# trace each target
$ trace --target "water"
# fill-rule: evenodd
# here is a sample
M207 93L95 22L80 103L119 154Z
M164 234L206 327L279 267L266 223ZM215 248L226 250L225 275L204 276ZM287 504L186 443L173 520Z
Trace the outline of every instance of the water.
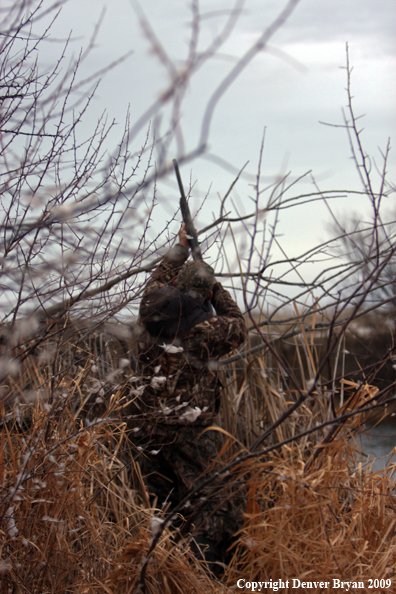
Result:
M375 471L382 470L391 463L396 463L396 426L395 421L386 421L376 426L370 427L361 435L357 437L357 443L364 453L369 458L363 457L361 461L374 460L372 469Z

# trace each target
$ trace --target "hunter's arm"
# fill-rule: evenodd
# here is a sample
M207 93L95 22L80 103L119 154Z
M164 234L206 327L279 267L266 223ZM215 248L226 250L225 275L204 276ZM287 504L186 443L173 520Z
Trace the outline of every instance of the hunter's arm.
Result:
M195 325L190 330L183 338L183 342L186 346L186 349L195 356L203 360L216 359L232 351L245 341L247 337L247 330L243 316L238 306L220 283L216 282L213 288L213 295L212 302L217 314L210 319Z
M189 255L189 249L179 243L169 250L152 274L145 287L144 295L145 295L163 287L171 285L174 280L187 259Z
M179 237L179 243L169 250L151 276L146 285L144 295L161 288L165 286L169 286L173 281L188 258L189 254L189 245L185 224L182 225L178 233Z

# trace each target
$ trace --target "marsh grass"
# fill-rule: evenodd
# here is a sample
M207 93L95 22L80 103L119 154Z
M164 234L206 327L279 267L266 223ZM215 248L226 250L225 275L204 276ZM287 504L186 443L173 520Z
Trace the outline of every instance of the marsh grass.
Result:
M345 581L358 581L380 575L384 578L394 578L396 556L394 483L392 479L394 468L385 473L372 473L370 468L363 468L356 458L356 450L345 434L323 448L321 455L308 470L304 470L304 463L296 446L289 446L265 461L255 461L252 465L249 492L251 496L245 516L245 524L241 532L227 576L230 586L241 576L248 581L262 581L266 578L283 579L301 578L305 581L331 581L335 578Z
M332 401L321 387L313 391L304 403L271 433L256 456L251 456L249 450L261 432L274 423L297 398L282 374L265 353L231 362L222 368L223 395L222 414L218 420L220 448L218 471L230 465L229 484L237 485L245 522L230 547L231 560L224 573L222 584L209 578L190 551L187 541L177 541L175 529L167 526L149 557L143 588L140 574L153 541L153 516L162 518L160 511L152 508L122 417L123 387L134 370L119 361L110 342L103 341L113 352L87 351L88 347L69 339L57 349L50 363L32 355L21 362L18 377L9 378L3 388L2 429L0 458L1 592L40 593L44 592L109 593L146 592L151 594L221 592L233 591L240 576L250 581L304 576L304 580L354 579L379 576L386 578L393 577L396 558L394 472L393 466L378 474L362 463L354 439L367 418L367 412L348 416L353 411L365 410L379 392L376 387L341 379L336 388L344 390L345 404L336 408L341 422L332 425ZM296 343L294 357L305 376L305 389L310 388L309 364L315 372L316 345L305 335L304 342ZM56 382L53 376L55 361L59 361ZM103 374L97 364L101 353ZM77 355L74 364L70 353Z

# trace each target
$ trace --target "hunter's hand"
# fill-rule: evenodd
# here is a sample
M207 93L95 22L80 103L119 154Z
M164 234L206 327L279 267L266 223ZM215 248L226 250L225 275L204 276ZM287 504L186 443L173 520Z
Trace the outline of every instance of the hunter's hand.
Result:
M187 238L187 234L185 226L185 223L183 223L180 229L178 234L179 236L179 242L180 244L188 249L190 248L189 242Z

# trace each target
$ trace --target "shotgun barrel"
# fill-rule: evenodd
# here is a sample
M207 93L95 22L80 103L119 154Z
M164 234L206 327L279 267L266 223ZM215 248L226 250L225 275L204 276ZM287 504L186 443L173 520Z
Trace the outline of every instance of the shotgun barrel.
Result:
M193 260L198 260L196 259L203 260L202 255L198 240L198 237L196 232L194 226L187 200L185 194L177 161L176 159L173 159L173 163L178 183L181 196L180 199L180 205L183 221L185 225L188 241L191 249Z
M193 222L187 200L184 190L178 165L177 160L173 158L173 163L178 183L181 196L180 199L180 205L183 221L184 222L188 240L191 250L193 259L203 261L202 253L200 247L197 234ZM213 314L213 307L210 301L205 301L205 309Z

